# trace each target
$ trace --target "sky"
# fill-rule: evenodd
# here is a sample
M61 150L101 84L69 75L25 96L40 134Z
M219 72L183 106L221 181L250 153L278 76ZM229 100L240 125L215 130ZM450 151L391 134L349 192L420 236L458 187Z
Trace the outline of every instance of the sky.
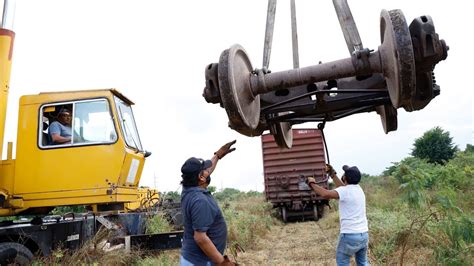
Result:
M134 113L143 146L153 154L147 158L140 185L158 188L162 191L180 191L180 167L188 157L210 158L221 145L235 138L237 150L220 161L212 176L212 184L218 188L231 187L246 191L264 189L261 142L260 137L246 137L228 128L226 111L217 105L207 104L201 95L205 85L204 70L209 63L217 62L222 51L237 43L243 46L249 56L254 68L262 66L267 0L204 0L200 1L108 0L19 0L16 4L14 29L16 33L9 98L5 141L16 141L18 102L20 96L48 91L115 88L135 102ZM448 58L437 65L435 71L437 83L441 86L441 94L422 110L410 113L398 108L398 130L385 135L377 113L359 114L326 124L325 132L331 164L338 170L345 164L357 165L362 172L377 175L393 163L409 156L415 139L431 128L439 126L450 133L455 144L463 150L468 143L473 143L474 92L468 79L472 76L471 62L474 58L471 47L474 40L468 29L471 13L466 1L390 0L366 1L348 1L365 48L377 49L380 44L380 13L382 9L402 9L409 24L416 16L431 15L438 33L450 47ZM301 67L347 58L349 54L331 1L297 0L296 5L300 61ZM292 69L290 14L290 0L278 1L270 68L273 72ZM296 128L315 128L316 123L305 123Z

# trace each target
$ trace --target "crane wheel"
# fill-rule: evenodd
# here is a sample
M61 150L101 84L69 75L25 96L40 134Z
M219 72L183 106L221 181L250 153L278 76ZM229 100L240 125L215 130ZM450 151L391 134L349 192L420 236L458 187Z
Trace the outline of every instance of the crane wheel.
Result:
M0 265L26 265L30 264L33 259L33 253L25 246L21 244L13 242L4 242L0 244Z

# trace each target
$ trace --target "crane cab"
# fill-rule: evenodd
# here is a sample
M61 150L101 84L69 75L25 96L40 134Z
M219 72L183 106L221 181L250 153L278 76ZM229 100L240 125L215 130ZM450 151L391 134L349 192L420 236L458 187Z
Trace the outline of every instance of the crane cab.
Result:
M19 109L16 159L12 159L10 150L7 159L3 161L0 170L0 215L12 215L20 213L45 213L55 206L68 205L94 205L97 211L122 210L124 203L135 201L137 197L137 189L143 167L146 154L142 147L131 107L134 103L115 89L57 92L23 96L20 100ZM60 141L55 141L54 134L64 135Z

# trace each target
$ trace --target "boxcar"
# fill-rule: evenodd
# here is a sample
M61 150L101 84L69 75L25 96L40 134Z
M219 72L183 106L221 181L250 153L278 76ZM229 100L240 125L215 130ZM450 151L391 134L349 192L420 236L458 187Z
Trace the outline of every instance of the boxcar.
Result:
M328 201L318 196L305 182L307 177L315 177L318 184L326 188L328 187L328 178L325 172L325 167L326 159L323 138L319 129L293 129L293 145L291 149L280 149L275 142L272 134L265 134L261 136L262 146L265 192L266 200L271 203L275 208L279 208L283 222L287 222L290 217L296 217L303 218L310 217L317 220L323 216L324 210L324 206L328 205Z

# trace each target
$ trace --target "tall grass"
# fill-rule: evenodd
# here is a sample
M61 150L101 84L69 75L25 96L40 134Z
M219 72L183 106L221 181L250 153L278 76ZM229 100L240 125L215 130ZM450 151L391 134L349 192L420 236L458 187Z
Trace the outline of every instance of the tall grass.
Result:
M378 264L427 264L468 265L474 261L474 200L472 190L474 183L474 153L459 152L455 158L443 165L431 164L416 158L409 157L389 168L387 172L390 176L382 177L366 178L362 184L367 198L367 213L369 221L370 243L369 248Z
M107 239L116 233L101 228L93 238L85 242L79 249L72 252L62 248L55 249L49 257L38 258L32 262L32 265L129 265L142 255L141 250L135 250L130 252L126 252L122 249L109 251L105 251L104 247Z
M235 259L238 257L238 253L253 249L257 240L268 233L273 225L279 223L276 217L275 211L270 204L266 202L262 194L256 193L251 193L237 192L233 190L230 195L220 194L219 201L228 229L227 248L225 252ZM154 256L149 256L143 259L138 260L133 264L138 265L179 265L179 251L166 251Z
M146 233L149 234L154 234L161 233L170 232L174 230L174 228L166 218L164 214L160 212L151 216L147 219L146 226Z
M259 237L263 237L270 230L272 225L278 223L275 212L270 203L267 203L262 195L243 197L238 200L224 204L222 209L228 228L228 250L236 257L238 252L253 248Z

